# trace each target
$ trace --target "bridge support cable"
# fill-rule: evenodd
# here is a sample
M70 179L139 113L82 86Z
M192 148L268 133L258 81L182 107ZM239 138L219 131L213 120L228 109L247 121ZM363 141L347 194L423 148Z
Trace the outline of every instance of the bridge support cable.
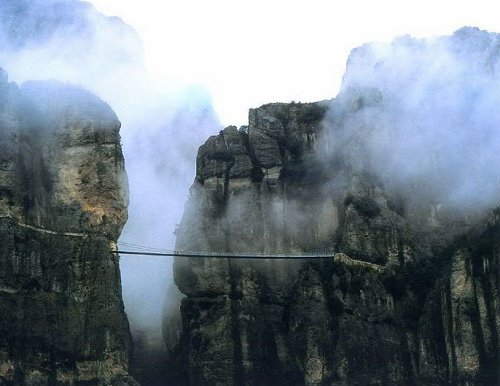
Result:
M123 255L169 257L213 258L244 259L290 259L294 260L309 259L327 259L335 257L334 249L334 245L323 245L312 249L299 252L292 251L288 252L270 252L266 253L262 252L217 252L211 251L207 252L201 251L183 251L162 249L157 247L153 247L127 242L120 241L118 246L112 253Z
M115 250L113 250L112 253L123 255L152 256L188 257L197 258L217 258L240 259L290 259L294 260L307 259L327 259L335 257L335 253L331 252L319 253L288 253L290 254L282 253L272 253L268 254L262 253L244 253L210 252L185 252L181 251L159 252Z

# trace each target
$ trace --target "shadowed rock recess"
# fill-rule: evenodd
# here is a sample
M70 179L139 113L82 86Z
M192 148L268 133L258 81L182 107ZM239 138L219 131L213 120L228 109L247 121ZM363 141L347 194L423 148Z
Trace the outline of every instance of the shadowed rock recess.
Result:
M177 258L174 265L175 283L186 296L181 303L182 333L176 347L170 340L173 363L182 363L186 385L494 385L499 383L500 270L500 209L493 207L479 211L444 207L431 197L413 194L390 185L391 172L373 168L364 147L377 107L389 102L384 90L355 84L357 64L347 72L342 91L335 100L315 103L274 103L250 110L248 127L229 127L207 140L198 153L196 175L177 235L177 250L252 252L269 252L329 250L338 252L335 258L311 261L200 259ZM458 32L452 39L476 39L477 30ZM365 47L354 52L351 64L370 51ZM373 119L358 119L347 133L347 123L361 116ZM175 321L170 317L168 323L175 332Z
M122 301L118 257L111 252L127 218L127 184L119 134L120 122L107 104L83 89L56 82L27 82L21 87L7 81L7 76L2 70L0 82L0 385L81 385L136 384L128 374L131 339Z

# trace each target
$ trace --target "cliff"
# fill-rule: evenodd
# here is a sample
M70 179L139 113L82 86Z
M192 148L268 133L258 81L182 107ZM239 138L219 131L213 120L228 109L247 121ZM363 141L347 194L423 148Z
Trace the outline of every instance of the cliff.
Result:
M21 87L7 81L7 76L2 70L0 84L0 383L8 385L85 384L134 384L127 372L131 350L131 339L122 301L118 256L111 253L127 217L127 184L119 134L120 122L108 105L93 95L80 88L56 82L27 82Z
M195 179L177 235L177 250L247 252L337 252L333 259L293 261L281 260L176 259L174 270L175 283L186 296L181 305L182 331L178 349L189 385L444 385L492 385L498 382L500 308L499 303L500 223L498 185L480 172L465 179L461 172L475 170L478 152L496 160L494 148L470 139L469 132L477 133L500 118L488 113L488 125L484 120L488 93L482 80L496 81L498 36L466 28L436 41L416 41L406 37L385 48L370 44L352 52L341 92L334 100L315 103L274 103L250 110L248 127L229 127L207 140L198 153ZM475 97L449 102L458 88ZM471 112L466 120L459 111L464 106ZM438 131L452 125L454 131ZM447 74L440 73L446 63ZM456 148L446 148L451 141Z

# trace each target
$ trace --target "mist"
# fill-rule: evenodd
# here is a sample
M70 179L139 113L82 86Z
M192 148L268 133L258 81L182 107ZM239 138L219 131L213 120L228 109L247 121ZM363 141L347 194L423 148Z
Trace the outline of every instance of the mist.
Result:
M389 190L414 201L426 202L440 208L464 212L488 209L500 204L500 126L500 54L500 35L473 28L462 28L450 36L421 39L404 36L396 39L390 44L372 43L353 50L350 56L340 93L332 104L325 123L338 151L345 154L359 152L358 165L380 177Z
M176 87L150 75L144 65L144 54L141 41L135 31L116 17L108 17L99 13L88 3L72 0L2 0L0 4L0 66L9 73L10 80L20 84L27 80L53 79L83 86L109 103L122 123L121 133L130 193L129 218L119 240L120 248L126 250L122 242L174 250L176 224L180 221L189 186L194 178L194 167L198 145L220 126L209 95L203 88L195 85ZM132 331L160 335L163 314L168 288L172 288L172 262L169 258L133 257L121 256L121 268L124 303Z
M500 36L473 28L462 28L450 36L418 39L403 35L390 43L370 43L352 50L340 92L333 100L312 104L309 112L306 104L272 104L260 107L261 121L254 117L250 127L242 130L258 161L262 180L241 173L251 161L238 144L237 128L227 128L218 136L211 137L200 150L197 179L184 218L178 242L181 249L274 252L305 250L339 244L336 238L342 214L351 189L357 189L354 177L379 189L387 195L395 214L391 221L403 221L418 232L431 233L435 230L432 224L441 221L445 231L435 238L448 238L464 231L484 213L500 204L500 128L500 85L499 80ZM318 118L317 137L309 150L301 116ZM228 183L222 176L223 161L214 156L225 151L235 157ZM302 149L298 165L291 156L294 133ZM454 225L448 229L443 223L453 219ZM301 184L307 187L306 194L301 194ZM326 116L322 119L322 106L326 106Z
M499 94L499 35L464 28L450 37L426 39L402 37L391 43L373 43L354 50L350 56L340 93L331 105L325 124L340 153L357 152L356 162L380 176L390 190L453 208L486 208L499 204L500 182L497 167L500 163ZM174 250L176 225L180 222L190 186L194 178L197 148L210 135L218 132L221 127L209 94L204 88L194 85L180 87L148 73L145 67L142 43L137 33L118 18L102 16L90 4L74 0L0 0L0 65L9 73L11 80L20 83L30 79L55 79L81 85L109 103L122 123L121 133L130 190L129 218L119 242ZM172 283L171 260L163 258L121 256L124 301L132 329L160 332L166 294ZM298 235L303 227L303 208L292 208L293 220L289 222ZM319 39L314 41L317 50L326 49ZM294 80L291 75L281 83L292 86ZM290 38L290 51L295 53L296 43ZM266 70L269 62L261 59L260 64ZM281 213L282 204L273 209L273 213ZM269 57L277 53L273 44ZM331 97L337 91L332 86ZM304 76L303 83L311 83Z

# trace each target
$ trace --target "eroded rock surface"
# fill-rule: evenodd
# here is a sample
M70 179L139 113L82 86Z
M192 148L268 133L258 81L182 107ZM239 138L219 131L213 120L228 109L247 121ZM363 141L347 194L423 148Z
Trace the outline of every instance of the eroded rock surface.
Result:
M390 152L403 118L421 130L435 124L423 112L410 110L416 106L424 109L440 101L419 99L426 87L443 94L451 78L440 84L444 91L428 80L434 76L425 71L422 89L399 80L394 71L383 72L386 78L366 75L401 65L401 57L370 46L353 51L342 91L334 100L315 103L268 104L249 112L249 127L229 127L207 140L198 153L196 177L177 235L178 250L240 252L336 252L335 257L319 260L277 260L177 259L174 268L176 284L187 297L181 302L182 333L178 346L188 385L493 385L499 383L499 259L500 239L499 198L489 199L488 206L476 199L474 209L447 199L461 187L461 170L448 169L452 177L441 175L438 152L429 178L417 174L411 157L420 155L417 142L403 142L407 153L397 153L408 167L407 174L394 172L400 165L392 160ZM447 46L447 63L456 59L466 75L470 69L493 81L498 57L491 53L500 38L474 29L461 30L451 37L430 43L432 56L440 46ZM396 41L396 53L416 51L419 66L429 58L427 43L410 41L410 46ZM417 83L419 72L412 67L402 74ZM397 90L406 90L412 101L401 103ZM457 127L462 134L470 127ZM473 104L483 99L467 99ZM401 133L413 135L411 129Z
M131 338L122 300L118 257L111 253L127 217L127 185L119 134L120 122L107 104L81 88L56 82L29 82L20 87L7 81L7 75L3 72L0 87L0 384L12 385L134 384L128 369L131 350Z
M433 211L407 212L369 176L335 170L313 170L307 160L307 140L300 144L300 155L295 158L284 147L274 155L274 176L256 159L252 139L264 137L250 134L261 129L252 125L242 130L230 127L208 140L199 152L197 176L178 236L178 248L182 250L250 252L278 252L341 251L345 253L323 261L232 261L225 259L176 259L175 282L187 297L182 303L183 333L179 344L190 385L238 384L260 385L281 383L303 385L321 385L494 384L497 376L499 311L498 304L499 243L500 237L498 211L490 214L482 231L475 226L466 235L466 244L444 236L448 244L432 254L427 248L435 236L436 228L424 231L408 222L419 215L418 224L433 221ZM297 218L284 214L296 210Z
M410 258L412 247L404 219L388 207L387 198L379 187L355 174L345 173L344 164L332 169L324 168L321 157L328 157L334 146L329 144L321 125L328 101L314 104L274 104L251 110L249 128L228 127L200 148L197 164L197 176L178 236L178 249L245 252L331 252L342 249L359 260L344 255L319 263L285 260L240 261L218 260L177 260L175 266L176 284L188 297L182 302L183 334L180 346L184 353L191 384L251 384L260 385L276 383L318 385L327 382L355 382L405 380L405 368L397 363L390 369L373 362L373 356L381 352L389 356L404 356L395 319L394 299L381 282L383 264L391 260L398 262Z

